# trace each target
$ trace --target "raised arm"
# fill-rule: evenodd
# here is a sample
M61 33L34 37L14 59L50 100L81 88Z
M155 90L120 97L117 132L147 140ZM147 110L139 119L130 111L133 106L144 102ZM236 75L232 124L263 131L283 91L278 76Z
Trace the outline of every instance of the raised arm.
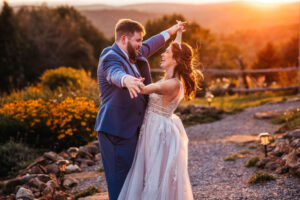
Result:
M183 31L185 24L186 26L186 22L177 21L179 22L166 30L157 35L156 35L145 41L139 51L139 54L143 56L148 57L152 55L154 53L160 48L161 48L164 43L165 45L165 41L167 41L170 37L171 36L175 34L179 31Z
M142 87L141 94L147 94L156 93L162 95L172 95L170 96L177 94L178 91L180 87L180 81L174 78L172 79L171 79L155 83L150 84L146 86Z

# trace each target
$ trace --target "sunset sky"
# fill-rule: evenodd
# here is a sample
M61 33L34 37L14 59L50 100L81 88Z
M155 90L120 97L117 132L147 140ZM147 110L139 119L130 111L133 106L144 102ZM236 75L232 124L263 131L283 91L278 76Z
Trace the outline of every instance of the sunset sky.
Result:
M119 5L123 5L141 3L163 2L172 3L190 3L194 4L209 3L223 2L234 1L232 0L180 0L109 0L111 1L105 0L75 0L77 1L71 0L6 0L9 4L14 5L19 5L36 4L40 4L46 1L48 5L58 5L62 4L77 5L98 4ZM295 2L300 0L239 0L241 1L254 2L264 4L273 4L281 2L281 3L288 2ZM2 4L2 0L1 1L1 6Z

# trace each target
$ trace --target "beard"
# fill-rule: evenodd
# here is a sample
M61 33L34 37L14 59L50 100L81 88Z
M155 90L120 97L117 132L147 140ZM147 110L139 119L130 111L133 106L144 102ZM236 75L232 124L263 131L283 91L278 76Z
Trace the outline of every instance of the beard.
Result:
M127 50L130 61L135 62L136 62L137 54L135 50L129 41L127 44Z

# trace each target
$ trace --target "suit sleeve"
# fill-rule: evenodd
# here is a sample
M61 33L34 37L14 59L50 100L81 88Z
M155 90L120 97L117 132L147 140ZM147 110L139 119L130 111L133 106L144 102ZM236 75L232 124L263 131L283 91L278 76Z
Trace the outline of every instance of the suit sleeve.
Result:
M121 88L122 88L122 78L128 74L124 71L124 69L122 63L117 56L108 56L110 57L106 57L104 61L103 59L103 72L105 77L108 82L108 83L113 84Z
M141 48L139 50L139 54L142 56L146 57L146 58L152 55L153 54L165 44L165 37L161 34L157 34L159 35L156 35L143 42L143 44Z

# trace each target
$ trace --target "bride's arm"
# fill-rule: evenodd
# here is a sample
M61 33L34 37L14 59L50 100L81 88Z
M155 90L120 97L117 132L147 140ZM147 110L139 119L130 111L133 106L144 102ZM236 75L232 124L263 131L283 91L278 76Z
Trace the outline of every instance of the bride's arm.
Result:
M141 91L141 94L145 94L156 93L162 95L172 95L176 92L177 92L180 86L180 84L178 80L174 78L172 79L171 79L155 83L153 83L143 87Z

